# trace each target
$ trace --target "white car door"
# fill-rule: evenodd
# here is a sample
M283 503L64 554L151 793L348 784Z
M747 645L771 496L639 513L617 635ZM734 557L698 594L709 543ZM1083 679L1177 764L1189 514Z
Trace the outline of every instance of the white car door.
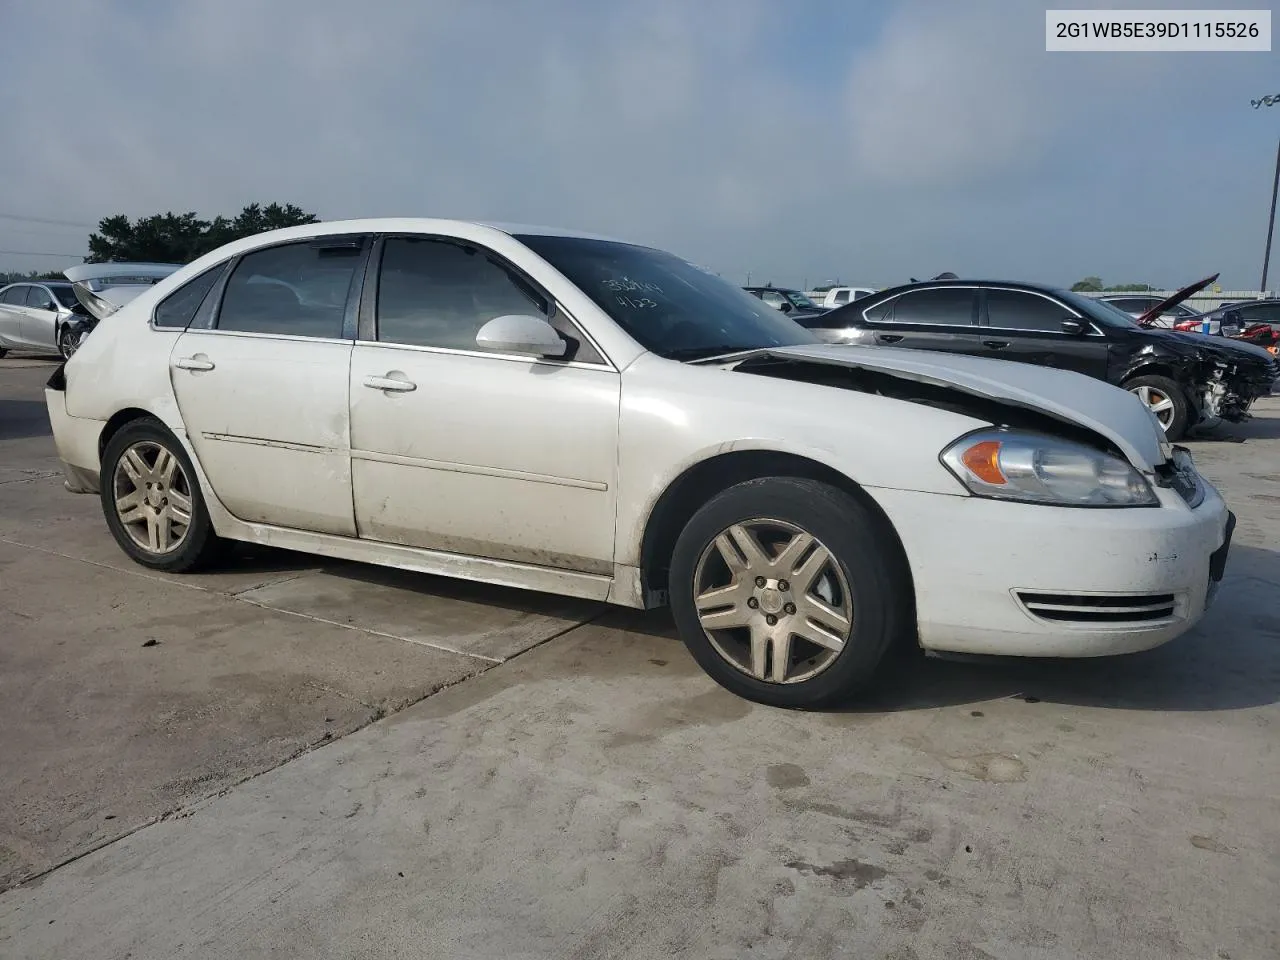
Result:
M357 528L361 537L469 555L592 573L610 573L613 560L620 377L546 294L490 251L439 238L389 237L382 244L375 309L371 290L351 366L352 474ZM488 320L512 313L548 317L577 347L568 358L553 360L488 353L477 347L476 333Z
M338 236L263 248L244 255L231 271L216 309L209 311L209 329L188 328L175 342L170 361L174 391L190 441L217 496L232 514L245 521L354 537L355 531L351 494L348 383L357 304L369 243L367 237Z

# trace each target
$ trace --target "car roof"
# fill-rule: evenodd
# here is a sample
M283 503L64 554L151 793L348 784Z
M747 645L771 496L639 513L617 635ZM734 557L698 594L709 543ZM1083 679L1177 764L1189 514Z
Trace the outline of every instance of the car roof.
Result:
M1057 295L1065 292L1062 288L1047 284L1038 284L1021 281L988 280L978 279L948 279L944 280L928 280L905 284L877 291L878 296L897 294L918 289L930 289L950 287L995 287L1041 293L1049 293Z

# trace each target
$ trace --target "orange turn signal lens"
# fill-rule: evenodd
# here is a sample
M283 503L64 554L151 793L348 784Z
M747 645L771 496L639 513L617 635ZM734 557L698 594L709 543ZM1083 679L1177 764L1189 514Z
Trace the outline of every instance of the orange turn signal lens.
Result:
M999 464L999 456L1001 449L1001 442L993 440L988 440L977 443L965 450L961 458L962 463L972 474L987 484L996 485L1003 485L1007 482Z

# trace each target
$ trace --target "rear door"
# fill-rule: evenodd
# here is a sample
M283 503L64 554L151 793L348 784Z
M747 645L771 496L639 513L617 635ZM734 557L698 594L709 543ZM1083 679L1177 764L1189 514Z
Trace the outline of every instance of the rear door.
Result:
M206 329L193 324L175 342L170 364L173 386L188 435L214 491L230 512L242 520L345 536L355 536L350 469L349 376L358 300L370 238L345 235L274 245L246 254L232 267Z
M881 345L930 350L952 353L980 354L985 350L977 320L977 289L972 287L949 286L912 290L867 310L864 315L874 343Z
M1091 323L1065 304L1049 296L1032 291L987 287L983 292L984 331L982 341L990 356L1075 371L1102 379L1106 378L1109 343L1107 339L1092 327ZM1064 332L1063 323L1073 319L1084 327L1081 333Z
M0 292L0 346L11 347L18 347L24 344L22 329L28 287L24 284L14 284Z

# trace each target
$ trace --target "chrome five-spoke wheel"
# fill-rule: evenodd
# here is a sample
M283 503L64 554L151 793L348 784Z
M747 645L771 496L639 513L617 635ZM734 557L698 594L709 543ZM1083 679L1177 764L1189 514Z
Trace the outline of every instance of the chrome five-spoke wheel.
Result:
M142 440L132 444L117 461L112 482L114 504L121 526L133 542L143 550L156 555L168 554L180 548L188 535L192 521L192 492L190 480L177 457L161 443L151 440Z
M1163 427L1167 429L1175 414L1175 405L1173 399L1165 393L1157 388L1149 385L1142 385L1137 387L1132 391L1156 417Z
M793 523L772 519L754 519L732 524L717 535L705 548L695 568L694 600L700 625L714 650L731 666L758 680L778 684L798 683L815 677L831 666L848 641L854 618L848 581L829 549L812 535Z

